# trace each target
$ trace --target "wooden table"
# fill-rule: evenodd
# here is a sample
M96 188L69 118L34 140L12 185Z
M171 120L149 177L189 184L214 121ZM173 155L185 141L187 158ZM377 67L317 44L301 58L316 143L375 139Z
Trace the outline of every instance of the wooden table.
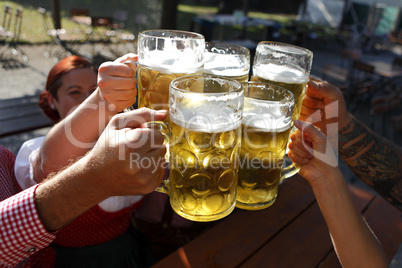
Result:
M264 210L254 211L236 210L212 228L159 262L153 267L278 267L341 267L332 246L328 230L312 191L307 182L297 174L281 183L277 200L273 206ZM357 205L374 232L382 243L387 256L391 260L402 240L401 212L382 198L370 192L351 186L350 188Z

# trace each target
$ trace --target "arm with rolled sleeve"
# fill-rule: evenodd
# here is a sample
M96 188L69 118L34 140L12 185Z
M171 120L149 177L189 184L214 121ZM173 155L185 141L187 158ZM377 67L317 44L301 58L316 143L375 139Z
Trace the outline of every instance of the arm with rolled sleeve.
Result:
M31 187L0 202L0 224L1 228L0 243L0 267L12 267L19 263L39 250L47 246L55 239L55 235L48 232L40 220L37 208L35 202L35 191L37 186Z

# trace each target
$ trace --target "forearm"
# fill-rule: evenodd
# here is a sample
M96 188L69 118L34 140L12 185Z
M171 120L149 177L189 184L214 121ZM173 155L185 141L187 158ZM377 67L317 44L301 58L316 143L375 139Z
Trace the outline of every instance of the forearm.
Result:
M51 173L59 170L70 162L83 155L92 148L96 141L115 112L111 109L102 101L98 89L71 114L66 118L53 127L47 135L45 140L42 145L34 166L34 177L39 182L43 178L47 177Z
M375 133L357 120L354 118L348 124L340 129L339 134L339 154L355 175L376 190L392 203L400 207L402 203L402 149L388 140Z
M95 205L108 197L102 190L97 188L96 178L91 174L90 165L83 158L78 161L68 168L68 170L63 170L52 178L47 180L38 186L35 195L35 201L39 215L45 228L51 232L59 229L66 225L86 211Z
M335 250L343 267L387 267L387 261L380 244L365 222L354 204L346 184L340 172L329 176L321 185L312 186L321 210L329 229Z

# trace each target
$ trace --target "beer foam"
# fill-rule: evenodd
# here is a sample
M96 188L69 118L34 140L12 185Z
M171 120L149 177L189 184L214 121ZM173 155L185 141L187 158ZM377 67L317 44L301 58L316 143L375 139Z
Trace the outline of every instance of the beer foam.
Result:
M139 59L139 63L148 67L154 70L165 73L182 73L187 74L194 73L200 70L203 66L203 62L198 58L196 54L183 52L178 53L177 51L171 53L162 51L157 51L157 50L144 54L143 58Z
M253 67L253 75L264 79L278 82L289 83L306 83L308 80L308 75L301 70L294 66L286 65L281 65L274 63L264 63Z
M207 74L219 76L231 77L235 77L247 75L248 74L248 70L232 68L220 69L208 69L204 67L204 73Z
M291 121L284 117L280 118L275 117L271 115L254 113L245 113L244 115L243 113L242 123L243 125L257 129L258 129L263 132L283 132L287 130L291 127Z
M241 113L233 113L233 109L225 107L223 107L222 103L217 102L213 103L204 102L200 102L199 105L191 105L191 110L189 107L175 106L170 113L170 119L178 125L189 130L197 131L207 133L213 133L230 131L239 127L241 123Z
M251 127L261 129L261 131L269 131L282 132L286 130L291 127L292 118L290 114L285 114L279 105L271 103L267 101L254 99L253 98L245 97L244 102L245 103L242 121L242 124Z
M237 76L242 76L248 74L249 70L249 66L248 62L244 62L238 55L217 55L213 53L206 53L205 57L204 66L204 73L223 76L228 76L232 77Z

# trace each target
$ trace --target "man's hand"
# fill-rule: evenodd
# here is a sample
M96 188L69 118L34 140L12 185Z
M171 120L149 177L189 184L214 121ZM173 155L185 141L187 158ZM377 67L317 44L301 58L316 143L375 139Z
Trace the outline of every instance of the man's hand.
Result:
M129 112L116 115L112 119L94 147L87 155L87 162L92 174L96 176L101 188L111 195L127 195L144 194L152 192L160 183L163 177L164 171L164 158L166 151L163 135L159 132L149 128L143 127L144 123L151 121L162 121L167 118L167 110L155 111L150 109L142 108Z

